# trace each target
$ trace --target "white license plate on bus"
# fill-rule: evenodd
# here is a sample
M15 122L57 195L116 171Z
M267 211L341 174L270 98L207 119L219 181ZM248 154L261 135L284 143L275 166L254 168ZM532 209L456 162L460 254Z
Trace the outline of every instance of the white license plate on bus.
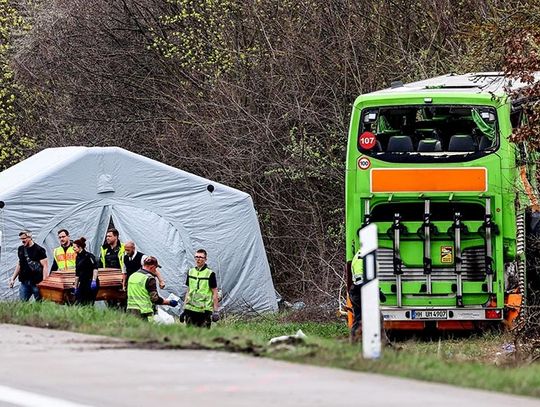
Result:
M446 310L413 310L412 313L412 319L447 319L448 317L448 311Z

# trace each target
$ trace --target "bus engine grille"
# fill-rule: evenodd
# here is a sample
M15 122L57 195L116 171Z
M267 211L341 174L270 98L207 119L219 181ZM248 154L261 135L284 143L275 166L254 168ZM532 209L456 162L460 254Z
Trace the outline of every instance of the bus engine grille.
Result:
M485 277L485 249L481 247L464 250L462 254L462 277L464 281L482 281ZM393 267L393 249L381 248L377 250L378 272L378 276L381 281L394 281L395 277ZM440 281L455 280L456 276L453 265L449 267L432 267L432 281ZM408 267L403 265L402 269L403 273L403 280L410 281L425 281L425 276L423 267Z

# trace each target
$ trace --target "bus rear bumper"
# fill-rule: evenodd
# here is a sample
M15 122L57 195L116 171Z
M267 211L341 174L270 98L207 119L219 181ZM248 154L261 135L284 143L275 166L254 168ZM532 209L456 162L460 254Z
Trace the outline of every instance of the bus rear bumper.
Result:
M429 321L499 321L503 319L503 310L500 308L486 308L482 307L474 308L440 308L404 307L400 308L394 307L381 307L381 312L385 322L406 322L423 323Z

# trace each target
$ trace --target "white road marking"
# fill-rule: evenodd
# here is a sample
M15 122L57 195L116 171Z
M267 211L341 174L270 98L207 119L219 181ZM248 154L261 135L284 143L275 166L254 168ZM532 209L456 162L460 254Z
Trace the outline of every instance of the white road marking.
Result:
M80 404L52 397L41 395L34 393L16 389L0 385L0 401L1 401L24 407L91 407L88 405Z

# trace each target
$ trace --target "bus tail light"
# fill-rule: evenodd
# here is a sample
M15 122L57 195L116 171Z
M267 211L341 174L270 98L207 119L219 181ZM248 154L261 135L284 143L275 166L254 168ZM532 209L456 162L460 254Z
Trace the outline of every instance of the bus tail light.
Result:
M489 309L485 310L485 318L488 319L500 319L502 315L502 311L498 309Z

